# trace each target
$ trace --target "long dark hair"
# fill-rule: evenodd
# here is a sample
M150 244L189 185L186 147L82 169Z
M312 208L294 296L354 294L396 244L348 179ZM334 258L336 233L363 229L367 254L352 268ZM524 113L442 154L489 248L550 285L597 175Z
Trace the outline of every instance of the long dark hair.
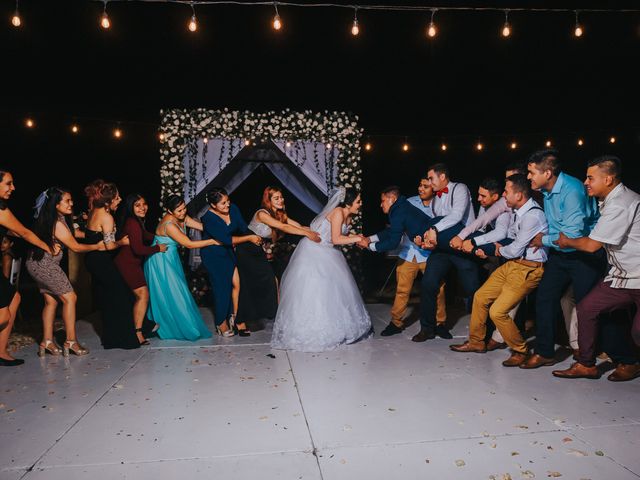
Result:
M144 219L139 218L134 212L134 205L137 201L146 199L140 194L137 193L133 194L129 194L122 203L117 212L117 230L120 235L124 235L124 226L128 218L132 218L138 221L143 230L145 229Z
M53 250L54 249L55 237L54 233L56 224L60 219L60 215L57 210L57 206L62 200L64 194L71 193L67 190L59 187L53 187L46 190L42 195L46 195L44 202L36 213L35 221L33 227L33 232L46 244ZM43 260L44 250L34 246L32 256L35 261ZM74 229L73 224L72 215L64 215L63 219L72 233Z
M5 174L10 173L7 169L2 166L0 166L0 182L3 181ZM3 210L7 208L7 204L5 200L4 199L0 199L0 210Z
M223 188L219 187L215 187L210 190L206 195L206 200L209 205L214 205L220 202L224 196L229 196L228 192Z

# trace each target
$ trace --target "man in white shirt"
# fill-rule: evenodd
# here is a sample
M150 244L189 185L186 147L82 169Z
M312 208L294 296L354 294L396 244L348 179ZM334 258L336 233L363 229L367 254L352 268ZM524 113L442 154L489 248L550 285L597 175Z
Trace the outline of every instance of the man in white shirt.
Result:
M513 241L505 246L495 242L495 254L509 261L495 270L474 296L470 325L469 340L463 344L450 346L451 350L458 352L472 352L483 353L487 351L485 340L487 319L489 316L512 351L510 358L503 362L503 366L512 367L518 366L526 360L528 351L526 343L509 312L536 288L542 277L547 256L547 247L537 249L528 246L534 235L548 233L548 225L542 208L532 199L529 183L525 175L517 174L507 178L504 195L508 205L513 211L513 218L507 237ZM480 244L476 254L482 258L487 258Z
M600 373L595 363L596 345L599 331L602 338L602 348L618 366L607 378L612 381L626 381L640 377L640 366L628 343L628 335L611 328L611 321L602 321L598 318L602 314L635 306L636 310L630 334L637 345L640 345L640 195L626 187L621 180L621 161L615 156L603 156L590 161L585 182L588 195L598 197L600 216L595 226L588 236L571 239L561 232L556 243L562 248L574 248L580 251L595 252L604 246L610 268L606 277L597 284L578 305L578 331L579 351L577 361L569 369L553 371L554 376L562 378L600 378Z
M480 285L478 262L459 252L436 249L430 256L422 281L421 296L421 314L420 318L421 330L411 340L415 342L423 342L436 336L449 339L453 336L442 326L436 326L436 299L442 283L448 272L452 267L456 268L460 282L466 296L471 297ZM437 238L439 233L452 229L461 224L465 226L472 222L475 218L469 188L464 184L450 181L448 167L440 163L429 167L427 177L436 195L432 202L432 207L435 218L442 217L434 226L425 233L423 239L416 238L415 240L428 248L436 248L438 242ZM444 245L448 247L448 242Z

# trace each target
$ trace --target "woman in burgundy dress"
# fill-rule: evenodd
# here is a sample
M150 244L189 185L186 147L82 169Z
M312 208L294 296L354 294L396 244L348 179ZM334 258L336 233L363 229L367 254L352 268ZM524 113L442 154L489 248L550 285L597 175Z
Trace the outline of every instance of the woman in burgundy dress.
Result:
M135 296L135 302L133 308L133 317L136 334L141 345L149 345L143 334L142 328L149 301L149 291L143 269L143 263L147 257L159 252L164 252L168 249L165 244L150 245L153 241L154 235L145 229L144 222L148 209L147 201L140 194L130 194L125 200L118 228L119 234L129 238L129 244L121 247L114 261L123 278Z

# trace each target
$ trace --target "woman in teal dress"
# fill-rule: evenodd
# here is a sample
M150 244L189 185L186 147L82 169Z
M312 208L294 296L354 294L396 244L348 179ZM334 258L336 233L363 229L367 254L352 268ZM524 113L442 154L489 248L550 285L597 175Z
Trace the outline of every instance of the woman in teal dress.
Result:
M201 248L220 243L212 239L197 241L192 240L185 234L185 227L202 230L202 225L188 216L184 200L176 195L170 195L164 202L167 212L157 227L153 245L160 244L168 245L165 253L149 257L144 264L144 271L150 294L150 300L147 314L148 318L159 325L158 336L162 339L188 340L192 341L211 337L211 333L205 325L187 284L178 250L179 245L189 248Z

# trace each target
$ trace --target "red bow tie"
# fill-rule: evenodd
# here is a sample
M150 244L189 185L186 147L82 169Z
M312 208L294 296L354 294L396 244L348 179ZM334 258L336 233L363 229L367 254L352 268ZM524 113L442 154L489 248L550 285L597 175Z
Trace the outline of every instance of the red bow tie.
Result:
M437 197L440 198L444 193L448 193L449 192L448 187L446 187L436 192Z

